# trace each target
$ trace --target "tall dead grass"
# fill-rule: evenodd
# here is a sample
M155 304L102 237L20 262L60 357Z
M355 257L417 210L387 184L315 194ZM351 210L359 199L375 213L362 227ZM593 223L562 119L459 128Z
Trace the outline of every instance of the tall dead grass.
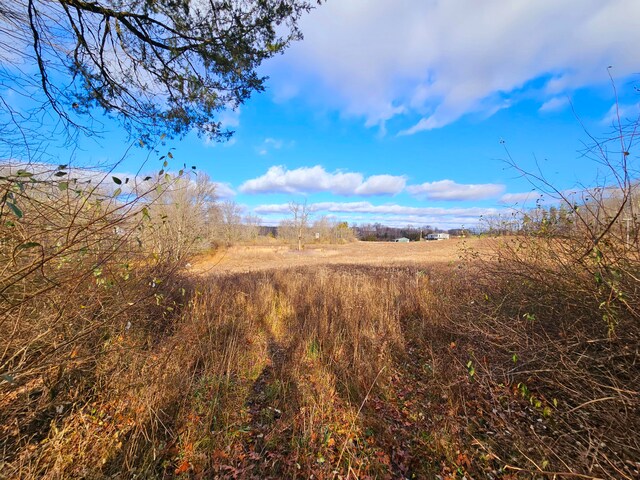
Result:
M65 190L22 193L15 178L5 199L19 206L21 215L3 210L2 322L10 333L2 338L0 401L1 473L8 478L208 478L355 478L510 477L636 478L640 472L638 380L640 376L636 257L623 252L631 247L603 235L594 247L585 238L540 234L498 241L495 258L424 267L331 266L194 277L181 275L175 259L160 257L135 238L145 219L144 204L128 206L105 197L68 197Z
M530 309L533 291L512 286L510 277L497 279L473 262L452 267L320 267L174 279L181 286L173 295L173 311L163 308L165 322L136 323L103 341L103 348L83 377L94 388L78 390L74 401L39 424L39 435L5 444L4 472L24 478L102 478L120 476L145 478L202 477L244 478L329 477L370 478L392 475L424 477L466 475L478 476L581 475L588 478L633 477L638 451L633 432L637 426L637 400L632 383L637 380L637 338L624 336L607 337L607 325L576 316L573 304L555 307L553 317ZM3 425L11 429L12 422L5 416ZM605 389L606 397L593 395ZM54 409L61 396L51 402Z
M40 425L40 434L10 445L17 455L6 457L5 469L25 477L62 478L119 474L150 476L172 476L180 472L299 476L320 475L356 467L364 472L384 471L384 465L371 461L372 449L357 443L365 428L357 416L368 393L388 390L394 363L405 357L407 337L402 319L410 320L424 332L440 323L432 317L434 297L428 274L404 269L320 269L284 270L257 274L210 277L210 281L187 286L174 322L162 333L138 324L105 340L109 347L93 364L94 393L52 415ZM51 401L54 409L61 400L57 397Z

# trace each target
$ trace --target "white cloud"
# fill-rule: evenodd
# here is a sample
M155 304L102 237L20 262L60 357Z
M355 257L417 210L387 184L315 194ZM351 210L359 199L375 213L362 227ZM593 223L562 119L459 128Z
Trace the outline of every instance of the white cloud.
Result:
M433 200L445 200L449 201L468 200L480 200L495 197L502 193L505 189L504 185L498 184L458 184L451 180L440 180L442 181L429 182L418 185L412 185L407 187L407 191L415 197Z
M404 206L396 204L391 204L375 205L369 202L319 202L308 205L311 212L350 213L372 214L383 215L409 215L417 217L423 217L456 216L462 218L478 218L482 215L492 215L498 213L498 210L494 208L481 208L477 207L459 208L419 207ZM289 208L288 204L272 204L268 205L261 205L253 209L257 213L267 215L289 213Z
M240 122L241 108L239 107L234 110L230 109L225 110L220 113L217 120L220 122L220 128L222 131L229 130L233 131L240 126ZM214 147L222 142L205 137L203 144L207 147ZM236 144L237 139L234 135L231 138L221 143L226 147L230 147Z
M233 189L230 184L226 183L218 182L213 182L215 186L215 193L218 198L223 199L227 199L235 197L236 193Z
M421 0L352 0L327 2L306 17L301 26L306 38L270 66L276 96L282 98L298 95L318 104L341 110L343 114L364 117L367 126L381 125L397 116L410 114L421 117L405 134L442 127L469 113L490 113L510 99L516 103L524 86L533 80L542 79L543 85L539 92L541 103L566 94L577 88L608 82L607 65L616 79L634 74L640 61L640 30L636 27L640 14L640 3L636 0L539 0L534 2L527 0L473 2L468 0L427 1Z
M231 129L239 127L240 123L240 118L241 110L242 109L238 108L234 110L225 110L220 113L218 119L221 124L221 129Z
M378 219L374 218L373 222L378 222L390 227L401 228L408 226L420 227L428 225L439 228L445 229L467 227L473 227L480 223L480 217L476 218L449 216L419 216L404 215L400 216L388 216ZM372 217L360 216L353 216L344 221L348 221L349 223L364 224L372 222Z
M148 194L148 189L155 186L155 176L110 169L110 165L104 165L93 168L69 164L65 166L44 162L27 162L9 159L0 161L0 175L17 175L18 171L23 170L33 175L33 178L43 181L56 183L63 182L67 184L69 189L76 188L98 188L101 193L113 193L119 190L119 194L128 195L133 194L143 196Z
M263 205L259 205L252 210L257 214L264 215L285 214L290 213L290 208L289 204L265 204Z
M506 193L500 198L500 202L506 204L525 204L535 202L535 201L544 197L540 192L533 190L528 192L514 193Z
M355 189L355 194L364 196L377 195L394 195L400 193L405 188L406 180L405 176L379 175L371 176L359 186Z
M453 208L413 207L394 204L375 205L368 202L321 202L308 205L311 212L351 223L373 223L377 222L390 226L400 227L410 225L416 226L430 225L442 228L458 228L462 226L473 226L481 222L481 216L492 216L505 211L492 208ZM253 209L255 213L266 216L265 223L270 224L277 224L279 221L290 217L289 204L272 204L270 205L261 205Z
M640 102L635 104L613 104L602 120L602 123L609 126L616 125L620 122L623 126L630 122L637 122L640 118Z
M282 148L284 142L281 140L276 139L272 138L266 138L264 142L265 144L270 146L275 149L279 149Z
M260 146L256 147L256 150L259 155L266 155L272 150L279 150L286 146L287 147L292 147L296 143L292 141L287 143L282 140L273 138L266 138Z
M310 193L323 191L346 195L352 194L362 182L362 175L358 173L327 173L322 166L304 167L288 171L284 166L272 166L263 176L247 181L240 187L240 191L244 193Z
M289 170L282 166L271 166L265 174L257 178L246 181L239 188L242 193L254 194L259 193L304 193L327 192L340 195L394 195L403 190L406 180L404 176L378 175L369 177L365 180L361 173L337 171L333 173L328 172L321 166L305 167Z
M565 96L561 97L554 97L550 99L543 103L539 109L539 112L544 113L552 112L561 110L569 104L569 98Z

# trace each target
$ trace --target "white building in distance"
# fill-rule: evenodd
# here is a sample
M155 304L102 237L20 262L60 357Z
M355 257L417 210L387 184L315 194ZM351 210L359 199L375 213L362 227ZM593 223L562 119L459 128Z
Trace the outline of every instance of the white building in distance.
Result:
M450 238L450 235L447 233L431 233L427 235L427 240L445 240Z

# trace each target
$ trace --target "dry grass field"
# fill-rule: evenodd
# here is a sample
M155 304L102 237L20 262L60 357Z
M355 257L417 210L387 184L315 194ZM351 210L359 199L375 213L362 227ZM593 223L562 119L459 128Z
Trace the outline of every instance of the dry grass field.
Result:
M67 275L65 291L34 305L33 327L18 329L28 314L14 315L16 355L25 358L22 376L4 377L0 387L0 478L51 479L81 478L242 479L314 478L319 479L528 479L532 478L631 479L640 477L639 338L637 323L603 287L593 286L593 273L569 262L554 239L505 237L402 244L355 242L343 245L308 245L301 253L285 245L240 245L192 259L186 271L176 267L163 277L155 270L124 275L118 259L82 278ZM55 317L61 305L80 304L77 328L68 328ZM616 288L627 305L636 306L634 285L615 272ZM90 312L84 305L89 294L99 308ZM35 345L27 357L19 347ZM51 346L43 341L44 333L51 335Z
M316 244L306 245L302 251L298 251L293 247L286 245L239 245L197 257L192 263L191 271L198 274L219 273L234 273L305 266L335 265L406 266L417 265L450 264L459 262L464 252L473 249L481 254L489 251L490 239L468 238L439 241L402 243L386 242L354 242L336 245Z

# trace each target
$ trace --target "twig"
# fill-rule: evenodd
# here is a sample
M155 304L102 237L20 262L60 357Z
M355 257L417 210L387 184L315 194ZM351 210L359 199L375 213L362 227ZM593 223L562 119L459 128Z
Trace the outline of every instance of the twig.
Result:
M617 397L602 397L604 398L595 399L588 401L569 410L565 413L571 413L587 405L603 401L611 400L615 400L619 398Z
M503 468L516 471L537 474L541 474L549 476L571 477L592 480L606 480L601 477L596 477L588 475L570 472L558 472L538 470L534 470L526 469L510 465L505 465Z

